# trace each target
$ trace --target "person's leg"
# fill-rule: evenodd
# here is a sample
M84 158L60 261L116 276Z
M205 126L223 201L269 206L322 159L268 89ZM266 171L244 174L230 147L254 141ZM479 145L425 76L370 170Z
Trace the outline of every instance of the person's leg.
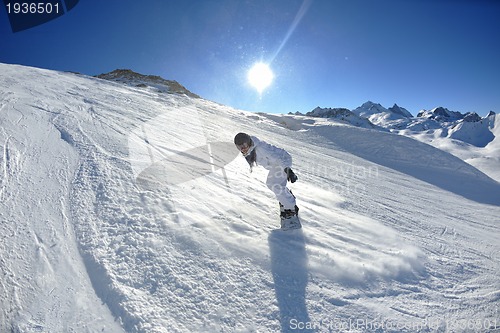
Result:
M279 168L275 168L269 171L266 183L269 189L275 193L276 197L283 207L284 210L291 210L295 211L296 207L296 202L295 198L288 188L286 187L287 183L287 177L284 171Z

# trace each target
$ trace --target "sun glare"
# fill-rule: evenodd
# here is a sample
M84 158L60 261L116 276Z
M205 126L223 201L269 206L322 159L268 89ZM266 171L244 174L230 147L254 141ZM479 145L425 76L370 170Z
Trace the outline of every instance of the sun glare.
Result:
M248 80L251 85L261 94L272 82L274 77L273 73L267 64L263 63L257 63L248 71Z

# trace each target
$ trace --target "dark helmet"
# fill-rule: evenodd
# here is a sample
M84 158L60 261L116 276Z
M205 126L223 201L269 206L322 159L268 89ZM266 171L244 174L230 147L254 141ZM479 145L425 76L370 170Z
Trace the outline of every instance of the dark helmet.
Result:
M248 134L244 133L239 133L235 136L234 141L235 145L237 146L241 146L245 144L249 145L250 147L253 143L251 138Z
M234 142L239 151L246 157L253 151L254 147L253 141L249 135L245 133L239 133L234 137Z

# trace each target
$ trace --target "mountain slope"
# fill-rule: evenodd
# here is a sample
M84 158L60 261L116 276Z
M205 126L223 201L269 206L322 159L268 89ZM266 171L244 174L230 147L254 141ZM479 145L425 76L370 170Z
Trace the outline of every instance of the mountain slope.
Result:
M464 331L461 327L499 328L497 303L500 298L498 246L500 208L498 183L454 156L406 137L304 117L282 117L244 112L199 99L113 83L93 78L17 66L0 65L0 129L1 157L0 212L3 222L0 226L1 287L6 297L1 300L0 331L45 332L81 331L96 332L269 332L326 331L390 332ZM258 167L251 174L232 144L233 135L243 130L290 151L300 180L291 186L301 208L303 230L292 232L272 231L279 225L277 203L264 183L266 173Z

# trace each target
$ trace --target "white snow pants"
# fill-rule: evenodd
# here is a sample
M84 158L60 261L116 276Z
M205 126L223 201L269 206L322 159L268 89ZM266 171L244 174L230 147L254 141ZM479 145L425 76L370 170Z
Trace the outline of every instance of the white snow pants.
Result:
M294 197L286 186L287 184L287 175L281 167L273 167L269 172L267 179L266 184L270 190L274 192L279 202L283 205L284 209L295 210L296 201Z

